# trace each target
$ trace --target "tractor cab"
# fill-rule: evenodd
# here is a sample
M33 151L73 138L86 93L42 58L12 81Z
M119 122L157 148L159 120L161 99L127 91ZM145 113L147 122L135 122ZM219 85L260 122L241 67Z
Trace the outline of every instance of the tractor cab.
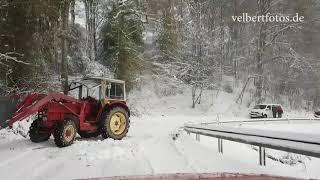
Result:
M79 99L93 98L97 100L104 101L126 101L126 97L125 82L121 80L112 79L100 77L86 77L80 81L72 82L69 87L69 91L70 95L75 97Z

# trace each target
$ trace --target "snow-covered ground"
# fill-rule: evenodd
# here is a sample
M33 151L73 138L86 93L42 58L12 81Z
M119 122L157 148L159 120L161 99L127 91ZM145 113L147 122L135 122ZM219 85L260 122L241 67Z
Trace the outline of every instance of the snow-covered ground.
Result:
M130 175L162 174L175 173L203 173L228 172L262 174L266 174L306 178L311 177L320 178L320 174L317 170L320 164L319 160L302 156L298 156L282 152L267 150L269 156L276 160L267 159L267 167L258 166L258 154L252 146L226 141L224 145L224 155L218 154L216 138L201 137L201 142L196 141L194 135L188 135L180 128L186 123L197 123L214 121L218 118L224 120L247 119L249 109L244 106L239 106L234 103L237 93L231 94L223 92L206 91L201 104L194 109L190 108L191 98L188 88L176 89L174 94L164 97L159 96L155 89L164 89L156 86L147 88L143 92L137 91L132 91L129 96L129 100L132 111L131 126L127 137L120 141L115 141L110 139L104 140L100 138L84 139L77 138L73 145L65 148L56 148L52 138L47 142L37 144L30 142L26 133L31 122L21 122L16 124L13 130L4 129L0 131L0 171L1 179L22 179L28 177L28 179L67 179ZM282 123L282 128L277 124L253 124L247 125L258 128L296 129L300 127L308 134L308 128L298 125ZM317 126L312 125L310 132L317 132Z
M146 116L138 118L132 118L131 128L127 138L121 141L115 141L110 139L104 140L97 138L86 140L78 138L72 146L64 148L56 148L52 138L47 142L36 144L21 136L7 130L0 130L0 175L6 179L21 179L27 177L30 179L67 179L97 177L115 176L124 175L137 175L171 173L201 173L228 172L264 174L269 174L287 176L309 177L309 170L296 166L291 166L270 160L267 160L267 167L262 167L258 166L258 153L253 150L249 146L231 142L225 143L225 155L220 155L217 150L217 143L215 139L202 137L200 142L195 141L194 137L186 134L179 129L185 122L194 121L198 116L182 116L160 116L156 117ZM177 133L180 135L174 140L173 136ZM314 177L320 177L310 174Z
M267 130L280 131L284 132L301 133L317 135L320 137L320 120L314 121L316 120L311 120L307 121L288 121L280 122L254 123L246 123L248 124L243 123L242 126L243 127L253 128L256 129Z

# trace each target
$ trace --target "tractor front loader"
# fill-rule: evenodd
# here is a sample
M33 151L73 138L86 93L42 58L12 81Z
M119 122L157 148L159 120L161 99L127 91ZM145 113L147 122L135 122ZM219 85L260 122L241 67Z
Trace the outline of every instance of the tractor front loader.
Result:
M75 138L77 133L83 138L96 137L100 135L104 138L109 138L119 140L126 136L129 128L129 120L130 112L126 102L125 82L118 80L98 77L84 78L81 82L74 82L70 84L69 93L78 96L77 98L59 93L39 94L35 93L28 96L17 106L17 110L13 113L12 118L7 121L10 128L14 123L23 120L36 113L37 117L32 123L29 130L29 134L31 141L38 143L48 140L52 133L55 144L59 147L64 147L72 144Z

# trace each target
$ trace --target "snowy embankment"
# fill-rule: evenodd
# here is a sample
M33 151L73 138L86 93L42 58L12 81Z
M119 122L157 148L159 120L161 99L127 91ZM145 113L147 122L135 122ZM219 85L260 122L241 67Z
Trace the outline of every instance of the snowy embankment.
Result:
M194 137L186 134L181 128L185 123L196 123L214 121L218 118L225 119L233 118L244 119L248 116L248 109L244 106L237 106L234 102L238 93L229 94L224 92L208 91L204 92L202 103L194 109L190 108L191 102L191 95L188 87L182 87L175 89L173 94L166 96L158 95L166 91L164 86L151 85L155 87L146 87L141 90L132 91L129 96L129 101L132 109L131 126L127 137L120 141L115 141L110 139L104 140L100 138L84 139L77 138L73 145L65 148L56 148L52 138L47 142L37 144L29 141L26 134L30 122L17 123L13 130L0 130L0 174L3 179L22 179L26 177L30 179L68 179L112 176L181 173L207 173L224 172L264 174L303 177L314 177L319 178L320 174L314 169L316 162L307 158L299 158L295 164L290 165L268 159L266 168L258 166L258 154L251 146L225 141L224 146L224 155L218 154L217 140L213 138L202 137L200 142L195 141ZM283 159L284 155L278 155ZM310 162L315 163L312 167Z

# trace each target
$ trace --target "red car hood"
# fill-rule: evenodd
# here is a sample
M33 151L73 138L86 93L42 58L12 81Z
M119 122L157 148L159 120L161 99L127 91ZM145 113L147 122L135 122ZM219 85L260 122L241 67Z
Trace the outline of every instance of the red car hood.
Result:
M261 174L251 174L229 173L214 173L194 174L182 173L179 173L175 174L165 174L153 175L131 176L120 176L108 177L94 178L90 178L88 179L95 180L138 180L142 179L147 180L197 180L266 180L264 179L271 180L285 180L296 179L298 178L286 177L276 176Z

